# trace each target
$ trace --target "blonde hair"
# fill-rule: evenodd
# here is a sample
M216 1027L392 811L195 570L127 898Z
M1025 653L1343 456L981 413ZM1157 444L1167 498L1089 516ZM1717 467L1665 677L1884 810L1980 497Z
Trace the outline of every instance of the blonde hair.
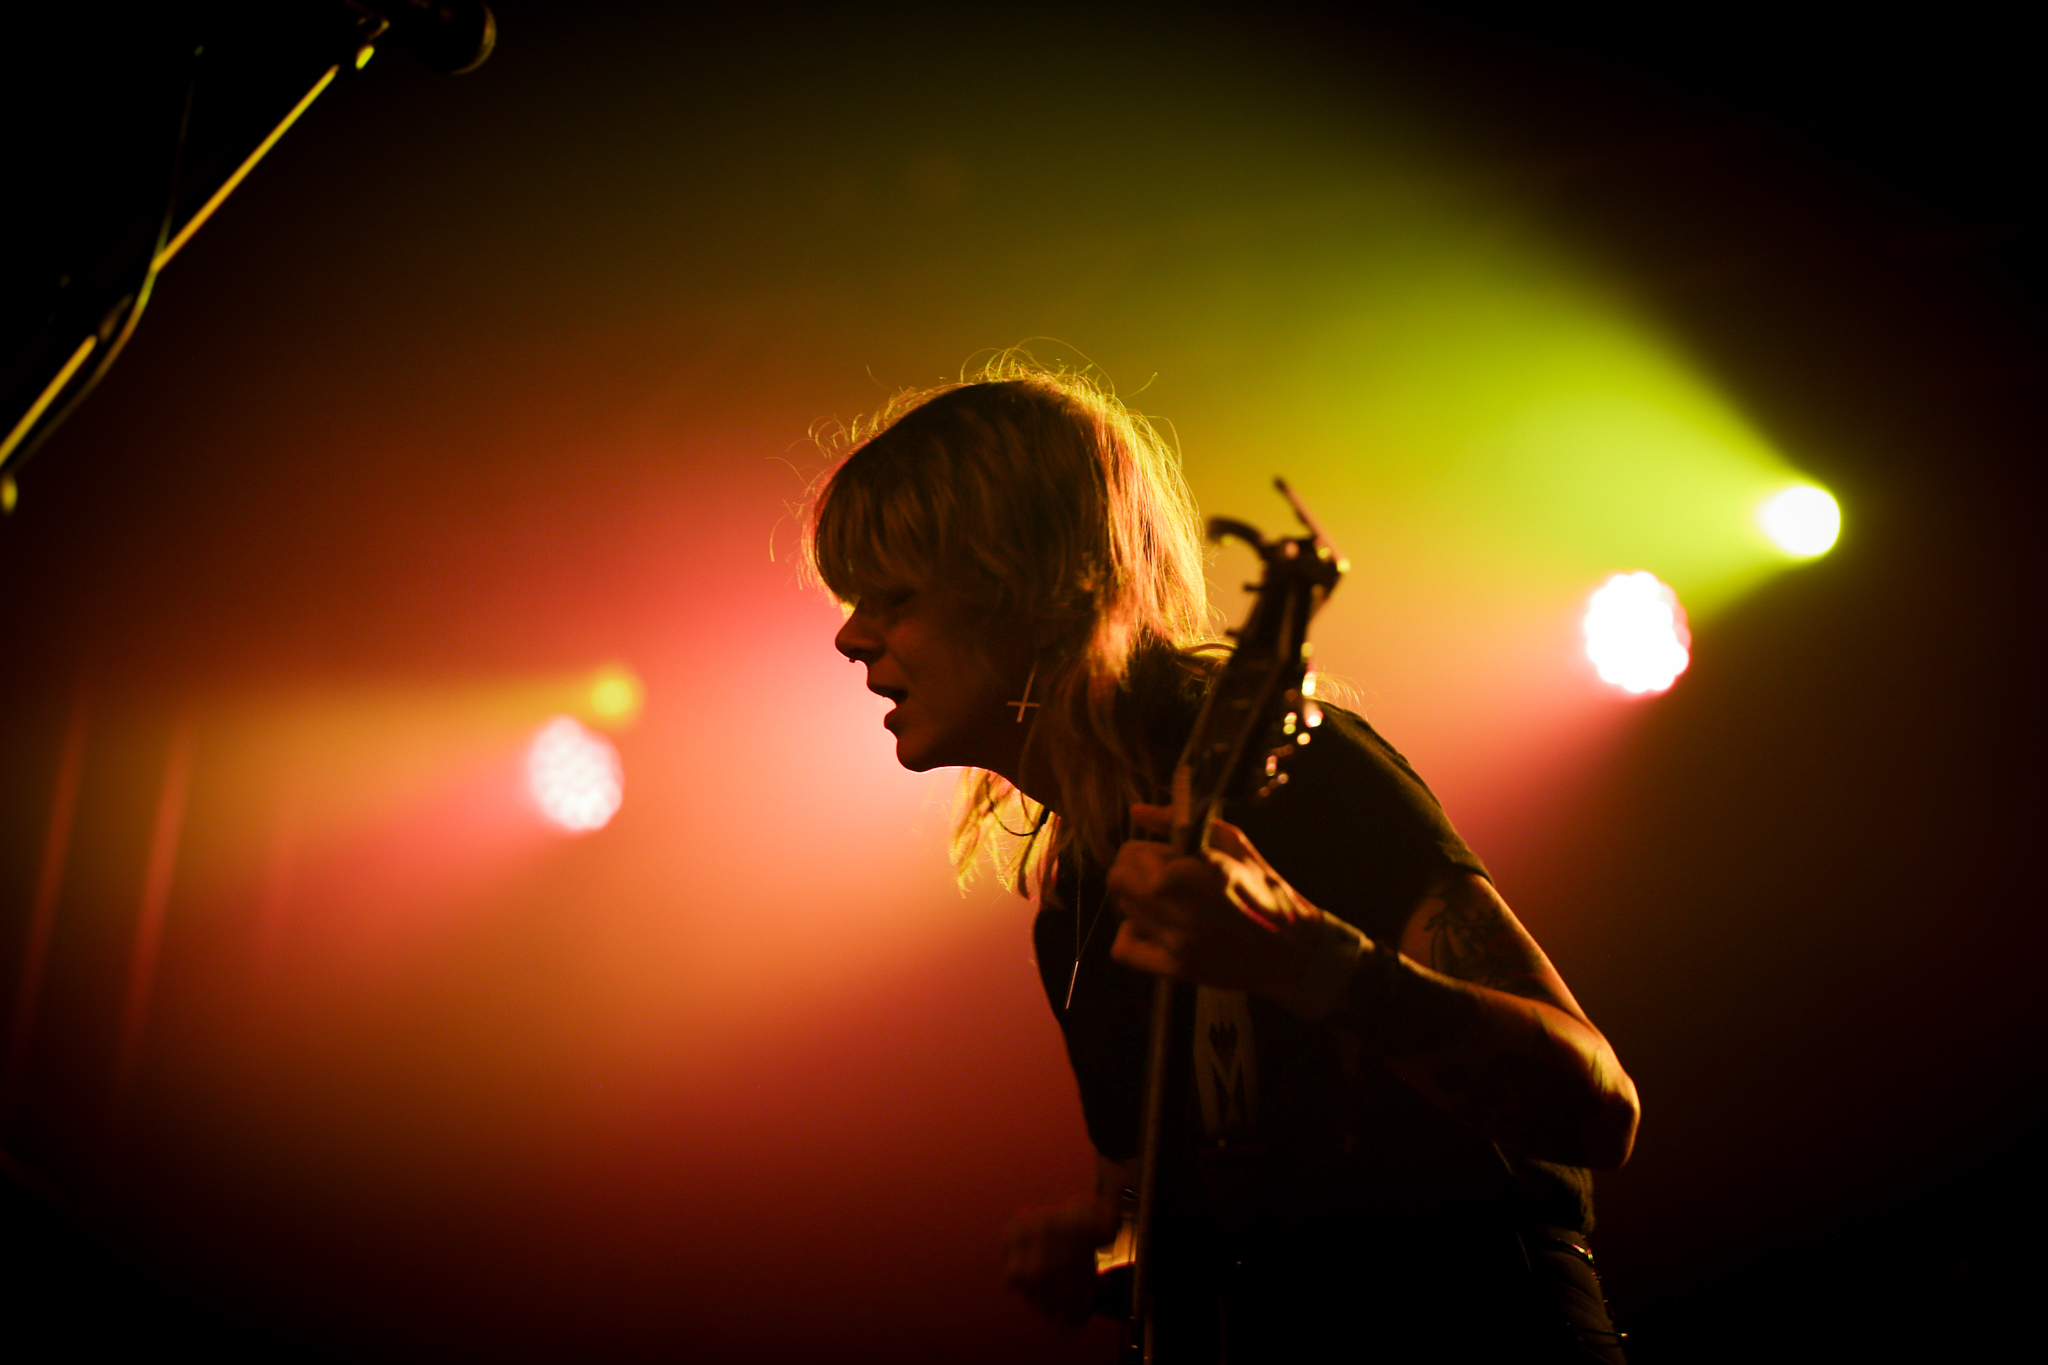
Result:
M812 577L845 604L884 584L942 579L967 596L982 618L1045 640L1035 671L1040 698L1026 749L1057 780L1062 810L1050 820L999 774L972 768L962 774L952 847L955 869L964 885L985 853L1005 885L1044 884L1068 849L1107 862L1132 801L1161 799L1163 778L1145 728L1144 697L1200 677L1211 638L1200 520L1171 443L1088 373L1042 366L1023 353L1010 350L960 381L897 394L877 413L839 434L837 458L813 486L802 517L803 550ZM1024 831L1009 830L998 813L1013 802L1024 814Z

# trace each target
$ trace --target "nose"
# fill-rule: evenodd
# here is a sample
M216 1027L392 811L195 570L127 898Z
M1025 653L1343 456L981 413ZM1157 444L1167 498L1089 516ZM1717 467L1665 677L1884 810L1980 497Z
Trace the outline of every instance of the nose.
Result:
M857 609L850 613L834 637L834 647L851 662L872 662L883 653L881 636L869 614L863 610Z

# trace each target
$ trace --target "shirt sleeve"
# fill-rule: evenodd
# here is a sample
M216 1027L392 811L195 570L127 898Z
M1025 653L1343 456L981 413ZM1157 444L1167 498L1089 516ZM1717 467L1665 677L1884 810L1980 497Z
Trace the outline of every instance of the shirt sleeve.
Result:
M1226 813L1281 874L1315 905L1350 922L1375 939L1400 934L1411 911L1437 877L1462 871L1487 876L1485 865L1456 832L1437 799L1405 759L1361 717L1340 707L1324 706L1325 719L1309 743L1287 762L1288 783L1265 802L1234 804Z

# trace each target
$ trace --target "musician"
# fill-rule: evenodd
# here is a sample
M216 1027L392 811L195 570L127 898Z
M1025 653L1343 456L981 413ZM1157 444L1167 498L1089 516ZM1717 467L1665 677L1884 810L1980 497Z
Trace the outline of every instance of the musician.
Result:
M1034 1305L1072 1325L1098 1306L1097 1249L1115 1237L1136 1186L1149 997L1157 974L1212 989L1184 992L1161 1151L1153 1276L1160 1361L1621 1360L1590 1261L1590 1169L1626 1161L1638 1121L1637 1091L1610 1048L1407 763L1359 717L1332 705L1271 801L1227 807L1200 856L1175 856L1167 843L1169 778L1219 658L1204 589L1200 522L1172 451L1151 427L1087 378L1004 357L972 381L901 396L849 438L806 509L810 569L848 612L834 644L893 705L883 720L907 769L963 768L953 854L964 879L982 858L1040 902L1033 931L1038 965L1075 1072L1100 1171L1095 1195L1020 1215L1005 1239L1007 1277Z

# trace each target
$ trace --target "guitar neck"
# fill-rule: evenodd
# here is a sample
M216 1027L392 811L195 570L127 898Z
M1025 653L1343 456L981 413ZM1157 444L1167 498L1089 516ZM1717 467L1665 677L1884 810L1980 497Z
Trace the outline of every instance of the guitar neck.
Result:
M1194 855L1206 846L1209 829L1227 796L1263 796L1287 778L1276 769L1294 743L1264 753L1264 740L1278 721L1285 736L1295 735L1296 711L1306 715L1306 622L1347 567L1283 482L1279 486L1311 532L1304 539L1268 542L1251 526L1221 518L1210 521L1210 538L1236 537L1255 548L1265 565L1255 604L1236 637L1237 647L1213 681L1173 775L1171 845L1178 856ZM1173 981L1162 975L1155 984L1149 1027L1147 1076L1143 1098L1138 1203L1133 1239L1132 1298L1122 1349L1122 1365L1151 1365L1154 1359L1153 1240L1158 1173L1177 990Z

